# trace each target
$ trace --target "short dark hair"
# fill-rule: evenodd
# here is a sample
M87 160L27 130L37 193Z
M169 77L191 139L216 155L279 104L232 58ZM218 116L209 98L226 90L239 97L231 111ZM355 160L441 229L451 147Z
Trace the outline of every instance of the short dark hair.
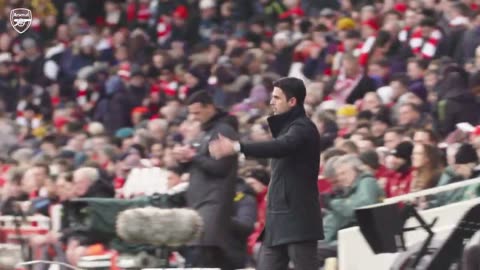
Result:
M407 75L403 73L395 73L392 77L390 81L392 82L394 81L398 82L403 86L406 88L408 88L409 84L409 79Z
M45 172L46 175L50 175L50 170L49 165L45 162L38 162L34 163L33 167L42 168Z
M402 106L399 107L410 107L411 109L419 114L423 113L422 112L421 108L417 105L413 103L409 102L405 103L400 105Z
M366 165L371 168L375 170L377 170L380 166L379 157L377 152L373 150L369 150L364 152L359 155L360 160Z
M437 144L439 141L439 137L435 131L429 128L421 128L414 130L412 133L412 137L413 137L415 133L419 132L423 132L428 134L429 138L433 143Z
M429 61L427 61L427 60L415 57L408 59L408 63L414 63L420 68L424 70L428 69Z
M385 134L390 133L396 133L397 135L404 136L405 134L405 129L400 127L393 127L386 130Z
M347 152L341 149L335 147L331 147L326 150L325 151L323 154L324 161L325 163L330 159L336 156L342 156L347 154Z
M201 90L192 94L187 100L187 105L191 105L195 103L199 103L204 106L208 105L212 105L214 104L212 96L206 91L205 90Z
M451 8L455 10L461 14L461 15L469 17L471 14L471 12L469 6L464 3L460 2L453 2Z
M297 78L291 77L285 77L278 80L273 83L273 86L276 87L280 88L287 98L287 100L291 99L291 98L295 97L297 101L297 105L303 105L305 99L306 93L306 89L303 80Z
M437 27L437 22L434 18L430 17L426 17L422 19L419 24L422 27L429 27L433 28Z

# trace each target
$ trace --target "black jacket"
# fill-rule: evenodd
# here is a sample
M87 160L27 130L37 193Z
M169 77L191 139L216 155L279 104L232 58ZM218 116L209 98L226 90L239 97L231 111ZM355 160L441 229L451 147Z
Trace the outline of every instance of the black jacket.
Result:
M318 196L317 181L319 169L320 147L320 137L315 125L306 115L302 106L298 106L285 113L272 116L268 119L269 125L274 139L266 142L248 143L241 143L241 151L247 156L262 158L272 158L271 162L272 174L267 197L267 206L266 223L263 234L263 243L269 246L273 246L302 241L311 241L323 239L323 231Z
M374 91L377 88L374 80L368 76L364 75L346 99L346 103L350 104L354 104L357 100L362 99L366 93ZM326 88L329 93L333 92L334 87L338 77L334 77L333 79L328 82Z
M467 76L461 76L461 74L457 72L449 72L438 84L440 85L439 90L439 101L437 107L437 125L439 133L445 136L447 135L456 129L456 123L467 122L473 125L477 125L480 120L480 105L468 88L468 80Z
M257 218L257 204L255 192L244 182L244 180L239 178L236 187L236 193L233 199L234 205L234 215L231 219L231 229L229 237L226 241L229 246L226 251L226 255L229 261L229 265L236 269L246 268L248 256L247 249L247 242L249 235L253 232Z
M230 229L230 220L233 215L233 199L235 192L235 187L238 162L238 156L227 157L217 160L210 156L208 150L209 142L217 137L219 133L232 139L238 140L238 134L235 127L236 120L224 112L218 111L216 115L208 122L201 127L205 133L201 140L196 146L197 154L187 166L190 174L189 186L186 193L187 206L196 210L203 219L204 223L204 232L198 240L192 244L203 246L215 246L224 247L226 236Z

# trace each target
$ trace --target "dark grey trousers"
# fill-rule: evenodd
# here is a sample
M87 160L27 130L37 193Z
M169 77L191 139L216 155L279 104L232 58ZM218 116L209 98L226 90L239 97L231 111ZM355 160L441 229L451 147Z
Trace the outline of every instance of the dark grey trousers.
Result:
M317 254L317 241L308 241L304 242L292 243L278 246L270 247L263 245L261 247L256 270L287 270L290 260L294 265L294 270L319 270L319 262Z

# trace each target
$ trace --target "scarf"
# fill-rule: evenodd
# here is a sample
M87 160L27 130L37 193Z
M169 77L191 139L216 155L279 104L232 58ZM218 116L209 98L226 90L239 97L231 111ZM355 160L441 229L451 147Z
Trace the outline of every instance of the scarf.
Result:
M430 59L434 57L436 53L438 45L442 37L442 34L440 30L434 30L426 40L422 35L421 28L416 28L413 32L410 39L409 44L412 50L415 55L420 55L424 59Z

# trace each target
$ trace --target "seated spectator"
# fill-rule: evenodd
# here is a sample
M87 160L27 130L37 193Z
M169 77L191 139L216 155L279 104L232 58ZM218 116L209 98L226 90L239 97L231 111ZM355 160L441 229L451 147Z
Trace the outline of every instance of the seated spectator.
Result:
M331 193L335 184L333 181L335 180L332 164L334 163L330 162L330 166L327 166L330 160L335 157L342 156L348 153L343 150L338 148L332 147L322 153L320 159L320 167L318 181L318 185L319 193L322 194L327 193Z
M404 130L398 127L396 127L387 130L384 135L384 145L389 151L396 149L396 148L404 139Z
M441 155L437 147L425 144L415 144L412 154L412 164L414 168L413 176L410 190L413 192L421 190L430 188L436 186L443 170Z
M84 167L76 170L73 175L73 184L74 194L73 198L88 198L86 197L98 198L105 197L110 198L114 196L114 192L112 184L107 182L107 180L100 178L100 173L96 168L90 167ZM88 245L101 242L101 238L94 237L86 235L80 231L77 231L75 227L70 227L68 224L72 222L67 221L62 231L60 236L62 240L66 241L67 245L66 256L69 263L76 265L81 257L85 254ZM74 211L78 213L82 209L72 208L69 205L67 211ZM68 218L68 213L64 216Z
M28 194L22 190L21 183L23 176L23 170L18 168L17 168L10 171L7 176L6 182L1 190L0 199L0 215L18 215L20 210L19 206L16 202L23 202L28 200Z
M385 189L387 184L388 180L394 177L394 172L386 168L384 165L380 164L379 157L376 151L370 150L361 153L359 157L362 162L367 166L369 171L378 181L379 186L386 191Z
M255 224L254 230L248 238L248 254L253 255L260 248L260 244L257 242L263 230L265 224L266 214L266 200L267 190L270 179L270 175L266 169L259 167L261 168L255 168L248 171L247 172L244 178L248 186L254 190L256 198L257 206L257 218Z
M447 185L453 183L474 178L480 175L480 171L476 168L479 162L479 159L475 150L471 144L462 144L455 155L455 165L447 167L441 176L437 186ZM465 193L469 187L464 187L449 191L443 192L435 196L435 201L431 203L431 206L437 207L456 202L463 200L466 194Z
M423 128L425 129L416 129L413 135L413 139L414 143L419 144L427 144L435 146L438 144L438 135L431 129L427 129Z
M377 180L370 174L365 172L364 165L355 155L346 155L337 159L334 165L336 182L338 186L338 191L329 198L325 199L326 210L326 214L323 221L324 225L324 229L325 239L319 243L319 256L322 261L329 257L335 256L336 252L336 248L337 234L339 230L352 226L356 223L355 212L355 208L377 203L383 199L384 193L378 185Z
M412 143L408 142L402 142L391 152L391 156L393 156L392 162L394 173L387 181L385 188L385 193L388 198L406 194L410 192L411 187L412 175L413 170L412 167L412 157L413 147Z
M255 191L248 185L244 179L238 178L235 197L233 198L234 204L234 215L231 220L232 224L231 230L229 234L231 238L227 240L228 246L229 247L226 252L227 262L226 264L233 269L245 268L247 266L248 256L247 250L248 250L248 239L254 231L257 219L257 204Z

